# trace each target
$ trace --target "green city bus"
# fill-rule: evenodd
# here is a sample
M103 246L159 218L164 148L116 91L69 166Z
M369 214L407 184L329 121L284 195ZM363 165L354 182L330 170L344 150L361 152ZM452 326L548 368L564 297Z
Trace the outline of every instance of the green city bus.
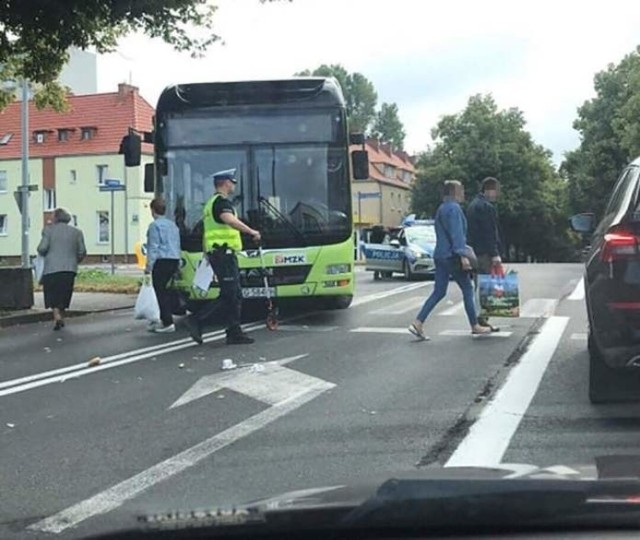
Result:
M345 101L337 81L331 78L295 78L286 80L187 84L167 87L158 99L153 136L155 162L145 170L145 190L163 196L167 203L167 213L180 227L183 255L180 274L174 285L192 302L216 298L218 291L215 281L207 294L201 297L191 286L196 268L202 257L203 206L213 193L212 174L221 170L236 169L237 185L233 200L240 218L252 227L261 231L265 266L271 294L277 298L316 298L329 308L342 309L350 305L354 291L354 254L351 197L351 178L364 179L368 177L368 162L362 134L349 134ZM244 250L238 255L244 298L264 298L263 272L256 244L244 237ZM350 144L363 144L363 149L349 152ZM125 161L133 159L126 152L131 145L124 144Z

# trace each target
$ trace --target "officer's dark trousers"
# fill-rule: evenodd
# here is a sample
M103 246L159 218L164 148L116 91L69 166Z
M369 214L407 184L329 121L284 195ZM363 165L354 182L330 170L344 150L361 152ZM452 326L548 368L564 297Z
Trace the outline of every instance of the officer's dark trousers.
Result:
M220 311L225 318L227 323L227 334L234 335L241 333L240 325L241 321L242 299L238 261L235 253L227 253L223 250L215 250L209 253L209 261L218 281L220 288L220 296L215 300L207 303L197 312L195 316L199 324L203 324Z

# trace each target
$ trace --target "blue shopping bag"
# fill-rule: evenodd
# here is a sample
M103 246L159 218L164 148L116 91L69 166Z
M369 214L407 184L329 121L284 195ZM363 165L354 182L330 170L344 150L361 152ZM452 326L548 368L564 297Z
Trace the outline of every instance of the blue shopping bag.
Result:
M503 277L499 276L482 274L478 275L479 301L482 315L489 317L519 317L520 306L518 273L514 271L511 271Z

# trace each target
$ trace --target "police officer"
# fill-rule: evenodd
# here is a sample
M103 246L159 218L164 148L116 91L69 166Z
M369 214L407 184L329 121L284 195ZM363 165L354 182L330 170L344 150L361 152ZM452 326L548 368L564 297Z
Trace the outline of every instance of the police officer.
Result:
M238 218L234 207L229 198L236 186L235 169L217 172L213 176L215 192L205 205L203 215L203 250L207 255L220 287L220 297L189 317L188 323L192 339L202 345L202 325L208 319L222 306L227 317L226 344L249 344L255 341L243 332L240 325L242 298L238 262L236 253L242 249L241 233L249 234L255 242L260 242L261 236L259 232L249 227Z

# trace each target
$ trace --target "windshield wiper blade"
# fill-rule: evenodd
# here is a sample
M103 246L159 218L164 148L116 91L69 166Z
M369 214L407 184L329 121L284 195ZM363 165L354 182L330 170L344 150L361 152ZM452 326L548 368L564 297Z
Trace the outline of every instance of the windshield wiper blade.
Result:
M258 202L263 205L284 224L291 231L301 240L305 247L309 244L308 240L305 234L292 223L288 218L266 199L262 196L258 196Z

